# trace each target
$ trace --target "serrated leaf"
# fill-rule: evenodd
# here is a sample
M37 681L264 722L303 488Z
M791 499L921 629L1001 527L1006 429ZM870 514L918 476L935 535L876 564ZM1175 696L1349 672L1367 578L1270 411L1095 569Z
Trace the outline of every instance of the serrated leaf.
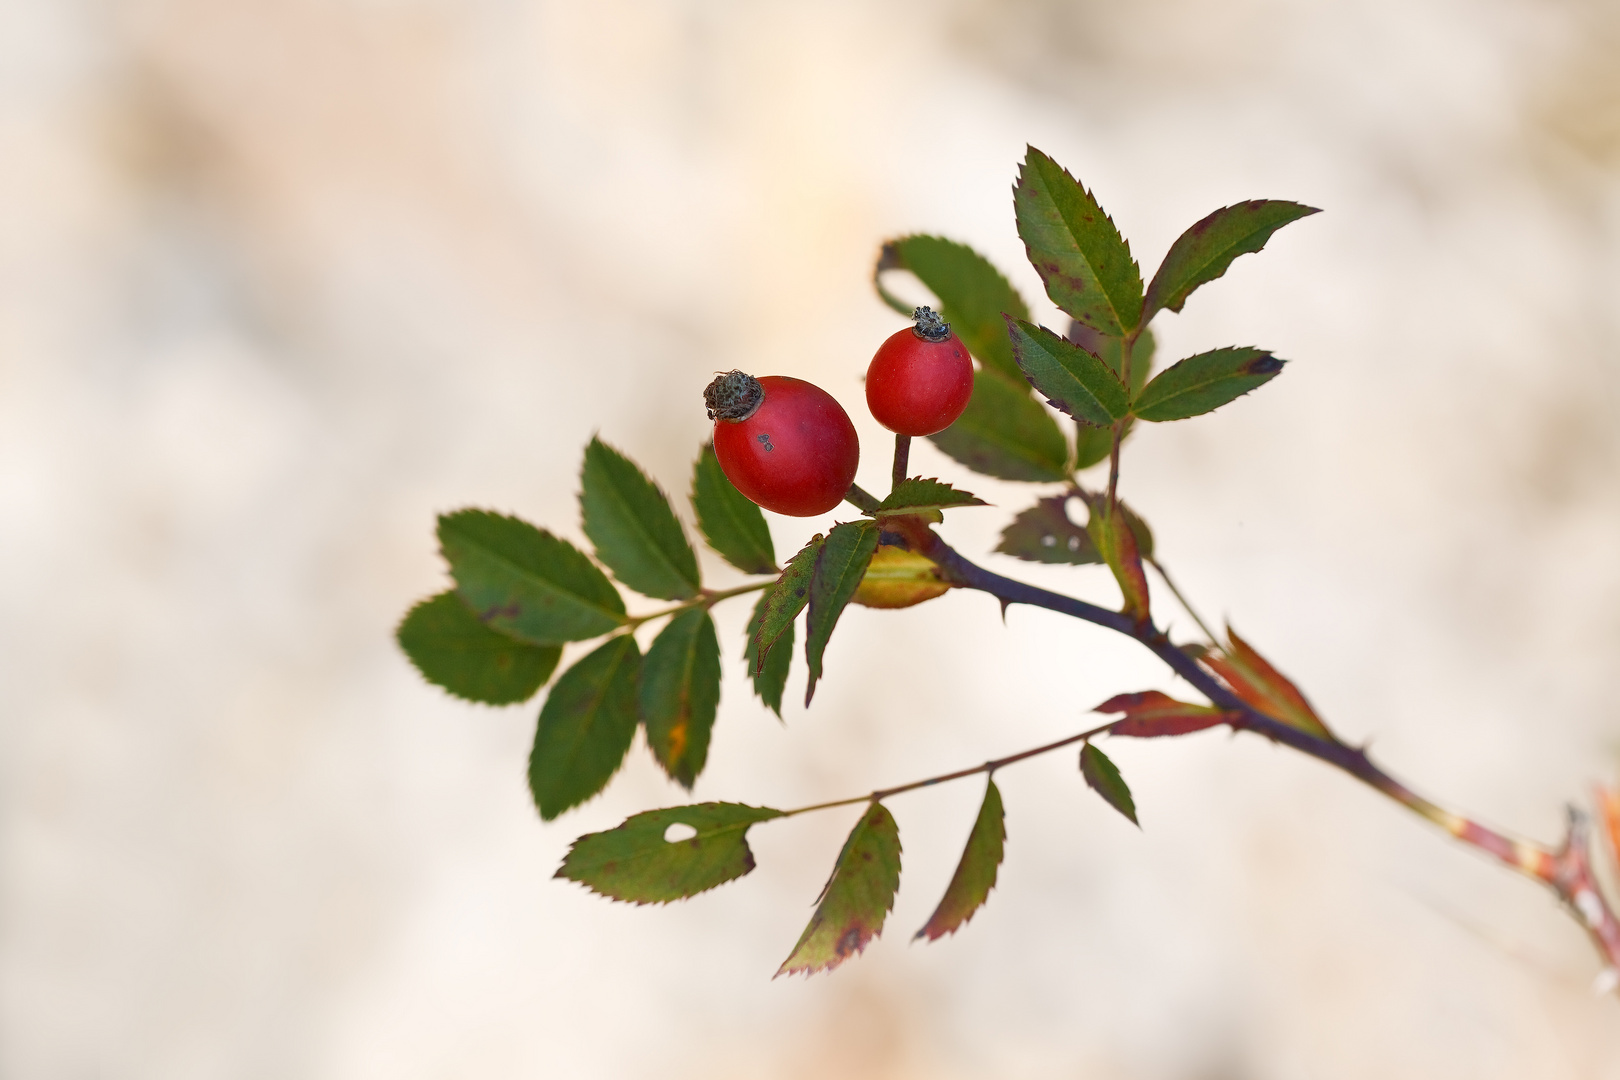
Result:
M1017 362L1037 392L1045 396L1052 405L1074 418L1094 425L1105 426L1124 417L1129 410L1129 397L1117 374L1097 356L1045 328L1009 318L1007 324Z
M989 261L968 246L935 236L913 235L894 239L884 244L874 275L874 284L883 300L901 314L910 317L914 308L889 294L880 280L884 271L894 269L909 270L935 295L941 316L980 363L1015 379L1020 378L1002 322L1003 312L1027 319L1028 309L1020 295Z
M1209 652L1200 661L1222 678L1242 700L1264 714L1318 737L1337 741L1298 688L1228 626L1227 630L1228 646L1219 653Z
M1124 381L1122 360L1124 339L1105 335L1081 323L1071 320L1065 338L1099 357ZM1156 353L1156 339L1151 329L1143 328L1133 346L1131 355L1130 388L1132 395L1139 394L1152 372Z
M1154 737L1182 735L1226 723L1232 719L1232 714L1211 706L1181 702L1157 690L1116 695L1096 707L1093 711L1100 714L1124 713L1125 717L1108 729L1110 735L1136 737Z
M893 488L890 494L882 500L875 514L879 517L898 514L908 514L926 510L938 510L961 507L990 505L968 492L959 490L937 479L916 477L904 480Z
M873 803L867 808L845 842L829 880L822 890L816 911L792 952L779 969L776 976L830 970L864 949L879 933L892 906L900 875L901 847L896 823L882 803Z
M952 587L940 577L938 566L931 559L898 546L881 544L876 548L851 602L864 606L883 609L897 609L916 605L944 594Z
M1151 381L1132 405L1132 412L1141 419L1153 422L1173 421L1207 413L1266 383L1281 371L1286 362L1263 350L1234 346L1202 353L1177 362Z
M1281 200L1254 200L1218 209L1189 228L1174 242L1147 289L1142 320L1146 324L1161 308L1179 312L1191 292L1201 285L1222 276L1237 256L1261 250L1275 231L1294 220L1319 212L1316 208Z
M931 941L954 932L967 922L985 902L996 882L999 866L1004 856L1005 829L1003 803L997 786L990 780L979 812L956 870L938 907L914 939L926 937Z
M1000 542L994 550L1031 562L1078 565L1099 563L1103 561L1088 533L1069 518L1066 507L1070 496L1060 495L1041 499L1033 506L1019 513L1002 533Z
M720 694L721 675L719 646L713 621L706 609L696 607L676 614L655 638L641 666L638 700L639 711L652 753L671 778L689 790L704 766Z
M1140 827L1133 798L1128 787L1116 766L1100 749L1088 742L1082 748L1080 756L1080 768L1086 783L1114 808L1134 824Z
M644 812L631 817L615 829L581 836L573 844L554 877L579 882L600 895L636 904L665 903L699 894L749 873L756 865L745 834L753 824L782 816L781 810L730 803L713 802ZM685 825L697 831L692 837L673 841L664 839L671 825Z
M945 454L971 470L1000 479L1039 482L1066 480L1068 451L1064 436L1052 416L1030 395L1027 383L1015 383L994 371L983 368L975 374L973 394L965 411L949 428L928 438Z
M622 583L647 596L671 600L689 599L697 594L701 584L695 555L666 496L632 461L594 436L583 454L581 504L584 531L594 545L597 556Z
M1049 298L1061 309L1084 324L1110 336L1121 336L1137 327L1142 310L1143 290L1140 272L1123 237L1092 196L1073 176L1042 152L1030 146L1014 192L1018 230L1031 262L1044 281Z
M1123 611L1140 622L1148 620L1150 609L1148 585L1134 532L1121 504L1116 504L1111 511L1104 496L1094 496L1090 501L1090 517L1087 531L1104 562L1108 565L1121 589L1124 600Z
M794 631L793 622L789 620L774 644L768 651L763 664L759 663L756 640L769 598L768 594L762 594L748 623L744 657L755 694L781 719L784 687L791 669Z
M721 469L711 442L703 446L694 468L691 499L699 527L709 545L732 565L747 574L779 574L775 561L774 546L768 526L759 507L736 489Z
M437 536L461 598L480 620L498 631L535 644L551 645L597 637L625 624L624 603L612 583L584 554L567 542L512 516L471 509L440 516Z
M570 667L552 688L540 713L528 767L530 789L543 820L550 820L599 793L618 770L632 742L638 719L635 686L642 657L632 635L617 635Z
M751 636L757 671L784 634L790 633L793 621L809 600L811 582L817 559L825 539L819 532L793 557L776 582L765 590L761 600L761 613ZM791 636L786 643L791 648Z
M810 584L806 633L806 655L808 674L805 702L807 708L822 673L823 654L839 618L860 584L878 543L880 530L876 521L864 520L835 525L818 553Z
M452 589L421 601L408 612L396 631L396 640L421 675L431 683L462 699L496 705L511 704L527 700L547 681L558 663L561 647L531 645L495 631L480 621Z

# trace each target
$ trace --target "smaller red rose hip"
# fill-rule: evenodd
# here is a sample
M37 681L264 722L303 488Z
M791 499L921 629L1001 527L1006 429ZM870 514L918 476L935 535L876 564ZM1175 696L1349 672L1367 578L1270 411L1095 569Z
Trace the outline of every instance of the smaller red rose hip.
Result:
M745 496L766 510L790 516L815 516L830 511L842 501L854 479L859 460L859 440L853 424L835 399L817 386L796 378L777 376L754 377L735 370L715 378L703 392L709 418L715 421L713 440L717 461L732 484Z
M925 306L914 309L915 326L898 332L886 339L879 347L869 367L865 386L870 412L882 425L900 435L923 436L938 433L951 425L966 408L973 391L973 370L967 349L934 310Z

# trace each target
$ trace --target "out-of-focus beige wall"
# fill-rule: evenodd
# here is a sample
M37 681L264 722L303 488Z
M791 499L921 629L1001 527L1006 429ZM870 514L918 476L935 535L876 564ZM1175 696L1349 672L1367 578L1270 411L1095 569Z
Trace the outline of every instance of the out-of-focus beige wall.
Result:
M1594 956L1551 899L1320 765L1245 737L1116 747L1145 825L1133 831L1081 785L1067 753L1006 771L1009 853L990 905L956 938L908 947L948 877L980 794L975 782L895 799L907 866L888 934L835 975L773 982L851 821L834 813L757 829L752 877L668 910L615 906L548 877L573 836L684 798L638 750L605 795L550 826L535 817L522 776L536 708L471 708L421 683L390 641L396 618L444 580L431 533L435 512L472 503L519 513L575 538L578 449L596 431L681 493L705 426L697 391L717 368L789 373L818 381L849 405L868 449L862 480L882 484L885 437L858 407L866 358L900 322L870 295L867 272L883 236L935 230L981 247L1053 321L1013 230L1009 188L1026 141L1046 149L1093 186L1150 268L1185 224L1235 199L1279 196L1325 207L1161 321L1161 357L1254 342L1294 361L1276 383L1204 420L1144 430L1126 453L1124 482L1186 590L1296 675L1331 721L1421 790L1497 824L1552 842L1566 801L1613 772L1620 744L1620 8L1605 0L853 3L423 0L13 0L0 10L0 1069L9 1078L858 1078L1620 1078L1620 1005L1593 997ZM727 676L712 758L696 796L789 804L869 790L1069 733L1109 693L1172 685L1147 657L1089 627L959 594L908 612L846 615L813 710L790 704L782 727L748 696L737 654L745 611L720 608ZM916 467L967 483L997 508L954 514L946 537L981 553L1031 489L977 479L923 446ZM1113 604L1105 574L1028 567L987 555L993 567ZM826 523L775 519L779 552Z

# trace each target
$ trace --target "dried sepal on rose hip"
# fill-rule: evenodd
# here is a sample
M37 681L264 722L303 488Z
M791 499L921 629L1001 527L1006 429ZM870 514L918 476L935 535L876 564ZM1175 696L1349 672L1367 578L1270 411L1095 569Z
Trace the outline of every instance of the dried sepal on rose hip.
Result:
M716 377L703 392L709 418L715 421L713 439L715 454L725 475L742 494L766 510L789 516L815 516L830 511L841 502L854 479L859 461L859 441L852 422L835 398L809 382L785 376L754 377L736 370Z
M968 350L933 309L922 305L914 310L914 326L895 333L880 345L868 369L865 387L870 412L887 429L903 435L922 436L935 434L950 426L964 411L973 392L973 370Z

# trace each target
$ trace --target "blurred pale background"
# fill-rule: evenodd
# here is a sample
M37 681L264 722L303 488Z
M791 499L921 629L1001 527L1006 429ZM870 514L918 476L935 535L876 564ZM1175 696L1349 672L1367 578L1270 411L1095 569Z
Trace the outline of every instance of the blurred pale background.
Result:
M844 399L866 439L865 483L882 485L887 441L861 408L859 377L876 343L899 325L866 284L880 238L938 230L989 252L1053 321L1013 232L1009 186L1029 141L1093 184L1150 268L1182 227L1220 204L1265 195L1325 207L1160 323L1162 356L1253 342L1295 361L1275 384L1208 419L1145 431L1126 455L1126 485L1188 591L1275 656L1341 730L1431 796L1541 840L1557 838L1564 802L1613 770L1620 733L1614 674L1620 622L1620 6L1610 0L844 3L450 0L7 0L0 14L0 1065L4 1078L851 1077L1345 1078L1620 1077L1620 1007L1591 995L1596 960L1551 899L1326 768L1249 738L1117 746L1146 828L1135 832L1081 785L1069 753L1005 772L1009 855L990 905L955 939L908 947L948 878L981 792L977 781L895 800L907 865L888 934L835 975L774 982L851 819L834 813L757 829L755 875L666 910L616 906L548 878L570 838L682 797L639 749L604 798L542 827L522 779L535 710L455 703L417 679L389 638L409 602L442 586L432 515L468 503L520 513L574 537L577 453L596 430L681 494L705 426L697 392L717 368L808 376ZM1171 685L1146 655L1079 624L961 594L905 613L847 615L814 707L777 722L747 695L738 657L744 606L720 608L727 679L711 762L696 795L785 805L866 791L1068 733L1108 693ZM979 554L1033 489L971 480L998 508L955 514L947 538ZM1104 574L1025 567L991 555L990 565L1113 603ZM776 519L777 550L789 553L819 523ZM964 475L928 446L913 458L925 474Z

